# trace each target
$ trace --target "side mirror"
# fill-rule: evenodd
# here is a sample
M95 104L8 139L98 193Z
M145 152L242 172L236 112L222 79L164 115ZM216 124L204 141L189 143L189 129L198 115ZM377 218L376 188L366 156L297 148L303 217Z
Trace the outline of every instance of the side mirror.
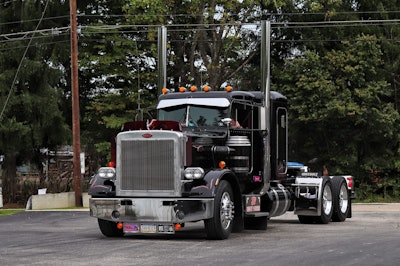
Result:
M232 119L230 118L225 118L221 119L221 122L227 126L229 126L232 121Z

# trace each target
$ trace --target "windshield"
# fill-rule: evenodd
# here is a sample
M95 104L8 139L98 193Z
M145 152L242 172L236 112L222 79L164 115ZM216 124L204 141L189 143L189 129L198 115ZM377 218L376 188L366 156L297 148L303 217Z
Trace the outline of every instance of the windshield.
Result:
M196 106L198 105L180 105L178 106L173 106L159 109L158 120L172 120L177 121L183 125L188 126L222 126L221 119L228 117L228 108L226 107Z

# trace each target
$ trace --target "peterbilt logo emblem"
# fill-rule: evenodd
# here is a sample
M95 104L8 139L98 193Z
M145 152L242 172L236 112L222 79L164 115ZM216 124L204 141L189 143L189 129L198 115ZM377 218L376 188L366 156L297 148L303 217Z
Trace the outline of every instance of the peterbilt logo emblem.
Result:
M148 133L142 134L142 137L145 138L151 138L152 136L152 134Z

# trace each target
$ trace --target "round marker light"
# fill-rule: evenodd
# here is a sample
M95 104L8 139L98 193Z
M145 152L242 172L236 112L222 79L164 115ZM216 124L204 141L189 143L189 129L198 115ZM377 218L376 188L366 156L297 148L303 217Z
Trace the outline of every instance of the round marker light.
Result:
M195 92L197 90L196 86L191 86L190 89L191 92Z
M163 94L166 94L170 91L166 88L163 88L162 91Z
M219 163L219 167L221 171L222 170L226 167L226 163L224 161L220 161Z
M351 176L347 177L346 176L348 187L348 189L352 189L353 187L353 177Z
M205 92L209 92L211 90L210 86L205 86L204 89Z
M233 89L232 86L228 86L224 89L228 92L232 92Z
M123 223L122 222L118 222L117 224L117 228L118 230L122 230L123 228Z
M175 224L174 227L176 231L177 231L181 230L181 226L182 228L181 224Z
M180 91L182 93L186 91L186 88L182 87L180 87L179 89L179 93Z

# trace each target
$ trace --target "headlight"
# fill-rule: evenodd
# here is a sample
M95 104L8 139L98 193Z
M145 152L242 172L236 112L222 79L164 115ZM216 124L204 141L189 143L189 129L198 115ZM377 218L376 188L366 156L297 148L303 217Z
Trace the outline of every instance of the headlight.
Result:
M99 169L98 172L99 177L106 179L111 179L115 177L115 169L111 167L103 167Z
M202 168L198 167L189 167L184 170L184 175L186 179L190 179L191 180L195 179L199 179L203 178L204 174L204 170Z

